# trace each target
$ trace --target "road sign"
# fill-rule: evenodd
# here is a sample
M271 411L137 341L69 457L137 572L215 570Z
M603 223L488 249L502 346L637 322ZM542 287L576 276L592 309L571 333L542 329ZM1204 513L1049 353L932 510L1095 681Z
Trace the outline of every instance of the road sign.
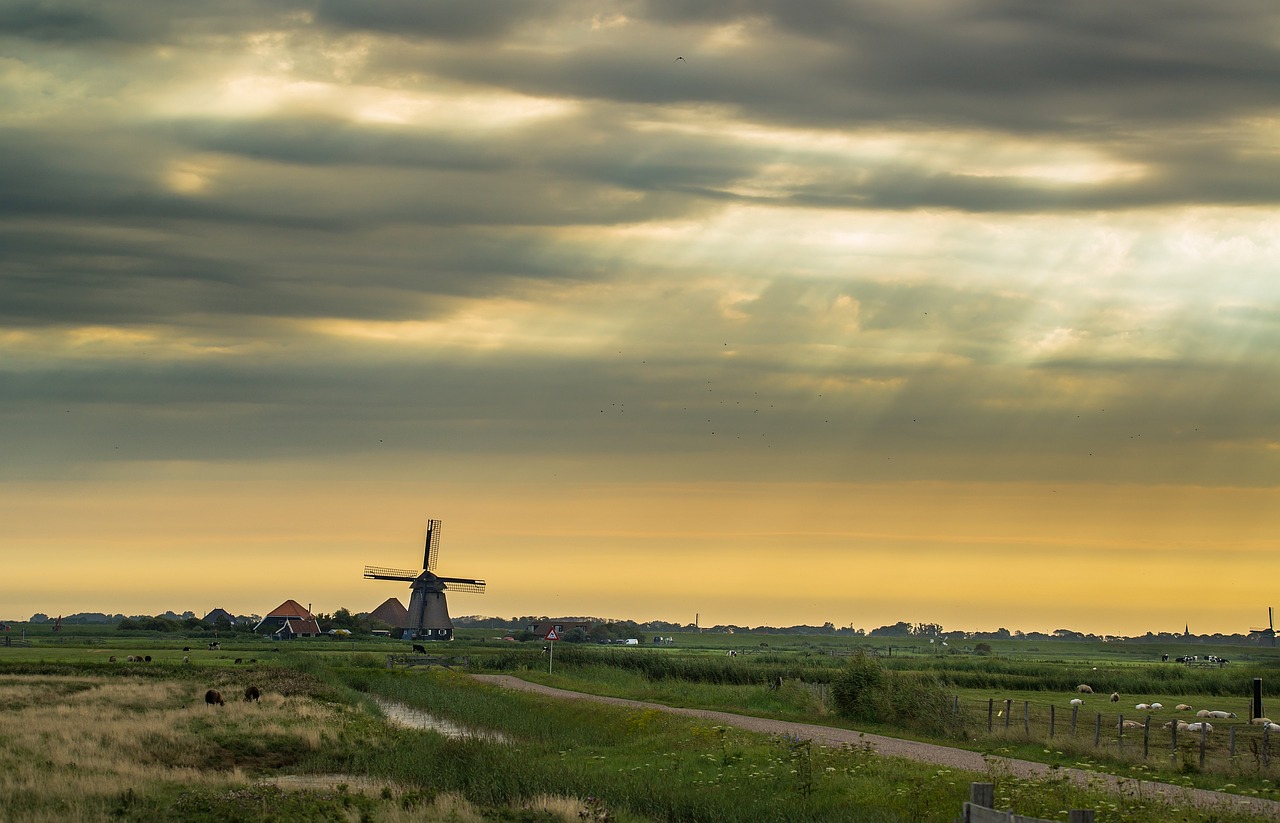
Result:
M554 628L551 628L547 633L544 638L549 641L555 641L559 639L558 635Z

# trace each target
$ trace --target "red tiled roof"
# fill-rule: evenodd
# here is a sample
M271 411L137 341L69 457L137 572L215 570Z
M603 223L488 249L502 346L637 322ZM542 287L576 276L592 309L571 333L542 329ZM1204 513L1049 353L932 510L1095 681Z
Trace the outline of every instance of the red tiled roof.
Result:
M268 614L267 617L284 617L310 619L313 617L309 611L294 600L289 599Z

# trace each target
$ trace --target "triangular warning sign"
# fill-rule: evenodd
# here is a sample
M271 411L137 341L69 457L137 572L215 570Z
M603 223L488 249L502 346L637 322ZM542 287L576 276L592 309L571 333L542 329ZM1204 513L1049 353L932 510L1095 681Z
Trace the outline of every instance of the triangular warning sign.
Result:
M557 633L553 627L547 633L544 638L549 641L554 641L559 639Z

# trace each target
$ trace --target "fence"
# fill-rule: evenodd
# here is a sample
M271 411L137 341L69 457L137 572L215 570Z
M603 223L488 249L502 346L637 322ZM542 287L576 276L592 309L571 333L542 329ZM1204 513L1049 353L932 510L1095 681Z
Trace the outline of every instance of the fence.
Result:
M970 788L970 800L963 804L961 817L957 818L957 823L1055 823L1046 820L1018 815L1010 811L998 811L992 808L994 800L994 783L971 783ZM1094 810L1069 810L1068 823L1094 823Z
M1176 761L1181 753L1184 762L1196 762L1201 770L1225 760L1239 766L1238 757L1247 756L1253 759L1259 769L1269 769L1274 765L1277 734L1268 726L1251 725L1247 720L1174 716L1165 722L1151 714L1139 715L1141 720L1127 719L1123 713L1081 712L1081 706L1072 706L1069 712L1060 712L1053 706L1033 711L1030 702L988 699L979 709L985 716L985 731L990 736L1013 740L1035 741L1056 745L1067 739L1075 749L1090 745L1121 757L1149 759L1154 756L1164 756ZM1183 717L1202 724L1198 729L1178 729L1178 723ZM961 702L958 696L953 701L954 711L961 711Z
M451 668L455 666L467 667L470 662L469 657L451 657L412 655L387 655L386 669L440 666L444 668Z

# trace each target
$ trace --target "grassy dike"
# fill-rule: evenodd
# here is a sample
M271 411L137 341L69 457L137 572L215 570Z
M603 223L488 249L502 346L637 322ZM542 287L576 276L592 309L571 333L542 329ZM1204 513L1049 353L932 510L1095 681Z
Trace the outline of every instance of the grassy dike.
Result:
M490 820L533 821L952 821L974 779L996 782L998 803L1026 815L1063 820L1069 808L1095 808L1100 820L1246 822L1257 818L1166 807L1074 786L1064 780L1022 781L998 773L974 774L877 756L856 747L834 750L667 715L503 691L449 671L387 672L374 654L324 655L288 652L251 666L105 665L83 660L56 662L46 650L43 661L0 663L0 818L9 821L311 821ZM509 742L451 737L390 725L374 705L374 697L421 709L469 728L501 732ZM202 696L209 686L223 691L228 705L207 707ZM237 699L249 682L265 693L259 705Z

